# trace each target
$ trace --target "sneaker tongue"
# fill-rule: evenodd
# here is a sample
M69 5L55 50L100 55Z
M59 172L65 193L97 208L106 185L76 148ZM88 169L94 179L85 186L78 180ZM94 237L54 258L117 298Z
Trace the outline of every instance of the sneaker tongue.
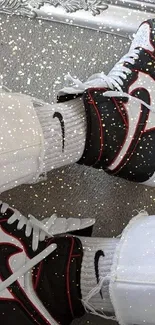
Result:
M150 40L151 26L146 22L145 21L139 28L137 32L134 37L134 41L133 39L130 49L131 50L132 50L138 47L142 47L143 49L148 50L152 52L154 52L154 48L151 43Z

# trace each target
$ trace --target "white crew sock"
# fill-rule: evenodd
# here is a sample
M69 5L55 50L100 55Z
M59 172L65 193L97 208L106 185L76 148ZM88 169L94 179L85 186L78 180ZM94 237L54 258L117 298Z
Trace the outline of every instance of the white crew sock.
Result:
M86 133L86 115L84 106L83 102L81 98L77 98L63 103L39 105L35 106L36 113L39 119L42 129L44 137L45 143L45 154L43 163L44 165L44 171L49 171L56 168L78 161L81 157L83 153L85 145ZM61 126L60 119L58 118L63 118L64 126L65 127ZM63 137L63 131L64 133L64 140Z
M0 153L1 178L0 181L0 192L10 189L18 185L29 183L33 183L41 179L44 174L52 169L78 161L81 157L85 148L86 130L87 126L85 109L82 99L78 98L67 102L52 105L35 98L25 95L0 91L1 112Z
M92 290L97 287L99 281L100 281L108 275L110 274L111 267L113 262L113 256L117 245L120 239L114 238L104 238L106 239L98 238L90 238L80 237L83 247L84 252L83 254L83 258L81 272L81 288L82 300L86 308L85 300L87 303L87 298ZM88 302L95 310L102 313L106 312L110 313L114 313L113 305L112 305L109 292L109 281L110 280L106 279L103 284L100 292L94 295ZM98 273L98 281L97 278L97 271ZM96 266L96 272L95 269L95 264ZM89 313L89 307L88 310Z

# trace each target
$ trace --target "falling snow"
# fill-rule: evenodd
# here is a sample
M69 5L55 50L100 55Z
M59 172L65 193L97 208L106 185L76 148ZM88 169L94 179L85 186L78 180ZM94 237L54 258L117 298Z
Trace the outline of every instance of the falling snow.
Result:
M120 96L117 100L119 107L113 101L110 96L104 98L103 91L96 91L93 100L89 97L89 115L95 105L100 105L101 111L101 126L99 122L91 135L102 128L105 135L102 140L102 132L98 132L96 138L90 141L91 152L93 156L93 149L100 146L100 153L105 150L102 169L95 169L77 163L82 156L85 149L88 121L81 97L63 104L56 104L57 94L65 85L70 85L65 75L71 74L77 81L77 86L85 87L86 80L95 73L102 73L100 77L102 82L108 73L119 59L128 52L131 42L128 37L121 36L120 27L106 31L93 30L75 26L17 16L0 15L0 66L1 84L14 93L18 93L16 102L10 96L10 102L7 107L8 121L2 113L6 113L1 101L1 118L0 153L8 151L6 137L9 137L12 155L9 164L6 158L0 160L1 168L1 175L18 175L21 167L14 164L19 158L22 151L25 163L26 185L23 185L22 176L14 180L14 188L1 194L1 199L17 209L26 216L32 214L38 219L46 218L55 215L62 218L78 218L82 219L87 217L96 219L93 235L101 237L113 237L120 234L130 219L141 211L146 211L150 214L155 214L155 188L130 182L122 178L138 181L137 174L149 169L146 176L151 177L154 161L152 153L154 149L154 137L152 131L146 138L140 133L137 139L141 141L134 157L135 164L129 162L134 153L128 156L122 168L127 165L126 174L120 173L122 179L108 175L102 170L111 164L115 164L115 157L122 145L126 135L126 127L128 120L126 115L130 108L126 108L127 98ZM117 71L121 68L124 76L123 80L124 92L128 92L128 85L124 86L125 82L130 80L132 67L136 65L134 72L136 74L138 63L143 68L145 75L139 73L140 87L135 96L140 96L144 87L151 95L151 102L146 103L154 109L154 79L149 80L145 76L154 71L155 63L150 54L152 45L148 45L143 30L143 37L135 38L134 43L141 41L140 49L145 42L147 50L143 59L140 51L133 53L125 62L121 60ZM130 122L135 123L139 116L139 108L142 103L134 101L131 108L136 107L132 112ZM150 111L145 122L149 129L154 128L154 113ZM96 9L94 1L90 11L98 16L102 10L100 0ZM54 112L61 113L65 121L65 129L59 121L60 116ZM19 94L30 95L33 100L26 96L21 103ZM42 142L42 130L45 138L43 150L39 149ZM85 324L93 325L95 321L86 319ZM15 108L18 107L18 114L25 112L18 119ZM106 88L111 86L112 72L111 79L107 81ZM119 122L117 118L118 108L121 116ZM119 158L123 159L123 154L120 149ZM36 161L40 163L36 174ZM31 148L27 158L26 156L27 148ZM63 148L62 134L64 138L64 146ZM143 60L147 62L143 67ZM130 9L127 15L131 16ZM123 70L125 64L127 71ZM131 132L130 141L133 136Z

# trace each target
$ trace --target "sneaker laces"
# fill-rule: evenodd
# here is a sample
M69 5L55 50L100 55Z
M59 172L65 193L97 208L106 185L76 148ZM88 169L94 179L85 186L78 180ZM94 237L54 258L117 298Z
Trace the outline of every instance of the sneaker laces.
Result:
M88 222L86 219L72 218L58 218L56 214L54 214L48 218L44 218L41 222L29 213L28 218L24 216L17 210L9 207L9 205L0 201L1 208L0 209L1 213L5 214L8 208L9 208L14 212L10 218L8 218L7 223L10 224L17 222L17 230L21 230L25 226L25 236L28 237L32 236L32 250L35 251L38 249L39 243L43 241L47 238L50 238L57 234L67 233L71 231L82 229L95 223L94 219L88 219ZM30 260L29 260L18 270L12 274L9 278L4 281L0 283L0 292L5 289L22 276L30 270L49 255L57 248L57 244L51 244L42 251Z
M28 218L27 218L21 214L18 210L11 208L12 212L13 210L14 212L10 218L8 218L7 222L8 224L12 224L18 220L17 229L20 230L25 226L25 235L26 237L30 237L32 233L32 250L35 251L38 249L39 243L40 241L44 241L46 237L52 237L53 235L50 231L51 225L52 227L54 223L57 218L56 214L53 214L50 218L46 218L41 221L37 220L35 217L30 214L29 213ZM8 210L6 209L10 208L8 204L1 201L0 200L1 208L0 210L3 214Z
M76 78L74 78L69 74L65 76L66 81L70 83L71 81L72 85L69 87L64 87L61 91L60 89L59 95L66 93L67 94L83 93L86 89L94 87L94 88L103 87L108 88L111 90L109 91L105 91L104 95L102 96L109 97L119 97L124 98L133 99L142 105L143 105L153 112L155 112L155 109L142 100L133 96L132 96L127 93L122 91L123 81L126 80L128 75L132 73L131 69L125 66L124 67L124 63L130 63L132 66L135 62L135 60L139 58L140 49L132 49L118 61L109 73L108 75L105 75L104 72L94 74L90 77L88 78L86 82L83 82Z
M52 238L54 235L58 235L75 231L89 227L94 225L95 221L95 219L87 218L83 219L77 218L58 218L56 214L52 214L49 218L45 218L40 221L30 214L29 213L28 218L22 215L18 210L11 208L10 208L8 204L1 201L0 202L1 207L0 210L3 215L7 210L9 208L14 212L10 218L8 218L7 222L8 224L12 224L18 220L17 229L20 230L25 226L25 236L29 238L32 234L32 250L35 251L38 249L39 243L40 241L44 241L46 237Z
M103 286L104 283L108 281L109 283L110 279L110 275L109 274L104 277L101 277L99 282L96 287L92 289L84 299L82 299L82 302L86 312L90 313L103 318L108 320L112 320L116 321L116 317L114 316L110 316L106 315L103 311L97 312L99 311L96 311L92 304L89 302L91 298L98 294L101 290Z
M34 217L30 215L28 219L22 215L21 215L19 211L11 208L14 212L13 214L7 221L8 224L12 224L16 221L18 221L17 229L19 230L23 228L25 225L25 236L28 237L32 234L32 250L35 251L37 250L40 241L44 241L46 237L52 237L49 230L51 226L51 224L56 217L55 215L51 215L53 216L45 223L40 222ZM48 246L42 251L34 257L26 262L25 264L16 271L9 277L4 281L0 283L0 292L4 290L21 277L44 259L49 255L57 248L57 244L51 244ZM0 200L1 207L0 212L4 214L9 207L10 206L6 203L2 203Z

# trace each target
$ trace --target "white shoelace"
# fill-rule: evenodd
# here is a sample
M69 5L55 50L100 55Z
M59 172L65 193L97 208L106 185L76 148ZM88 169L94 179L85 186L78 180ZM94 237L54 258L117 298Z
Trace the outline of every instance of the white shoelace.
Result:
M60 91L59 95L66 93L67 94L83 93L86 89L91 88L105 87L110 89L110 91L106 91L103 95L103 96L108 97L121 97L130 99L131 98L143 105L153 112L155 112L155 109L140 99L130 95L127 93L122 91L123 82L126 78L127 80L127 75L131 74L132 72L129 68L124 66L124 62L129 63L133 65L134 64L136 59L138 59L139 55L140 49L132 49L125 55L120 59L109 73L108 75L105 75L104 72L94 74L89 78L88 78L86 82L83 82L78 79L74 78L69 74L65 76L66 81L71 82L73 86L67 87L65 87L61 90Z
M4 86L3 81L3 75L0 75L0 92L11 92L11 91L8 87Z
M12 224L18 220L17 229L20 230L25 226L25 236L29 238L32 234L32 250L34 251L38 250L39 242L44 241L46 237L50 238L56 235L66 233L77 230L86 228L93 225L96 220L88 218L87 219L73 218L58 218L56 214L54 214L49 218L45 218L41 221L40 221L30 214L27 218L21 214L18 210L10 208L14 212L10 218L7 221L8 224ZM5 281L0 284L0 292L6 288L27 272L53 252L57 248L57 244L51 244L45 249L40 253L30 260ZM1 209L1 213L5 213L9 207L9 205L0 201Z
M18 221L17 229L19 230L26 226L25 231L25 236L28 237L32 234L32 250L35 251L37 250L40 241L44 241L46 237L52 237L50 233L50 228L54 221L56 217L56 215L52 215L49 219L45 219L43 223L39 221L31 215L28 219L19 213L20 212L11 208L14 212L12 216L8 219L7 223L10 224L15 223L13 222ZM14 282L21 277L49 255L57 248L57 244L51 244L41 252L35 256L35 257L30 260L29 260L20 268L15 272L7 279L4 281L0 283L0 292L4 290ZM0 201L0 204L2 204L1 208L1 212L4 214L9 207L9 205Z
M25 226L25 235L26 237L30 237L32 233L32 250L35 251L39 248L38 247L40 241L44 241L46 237L52 237L53 235L51 231L50 230L51 226L53 226L57 218L56 214L54 214L49 218L44 219L41 221L37 220L34 216L28 214L28 218L27 218L21 214L18 210L11 208L14 212L10 218L7 221L8 224L12 224L17 221L18 221L17 229L20 230ZM1 209L1 213L5 213L9 207L10 206L6 203L2 203L0 200L0 204L2 204Z
M114 316L110 316L106 315L103 311L98 312L89 301L90 301L90 299L99 293L103 286L104 282L110 282L110 275L106 275L105 277L102 277L96 287L92 289L84 299L82 299L82 302L84 307L86 311L87 312L103 318L105 319L112 320L116 321L116 317Z

